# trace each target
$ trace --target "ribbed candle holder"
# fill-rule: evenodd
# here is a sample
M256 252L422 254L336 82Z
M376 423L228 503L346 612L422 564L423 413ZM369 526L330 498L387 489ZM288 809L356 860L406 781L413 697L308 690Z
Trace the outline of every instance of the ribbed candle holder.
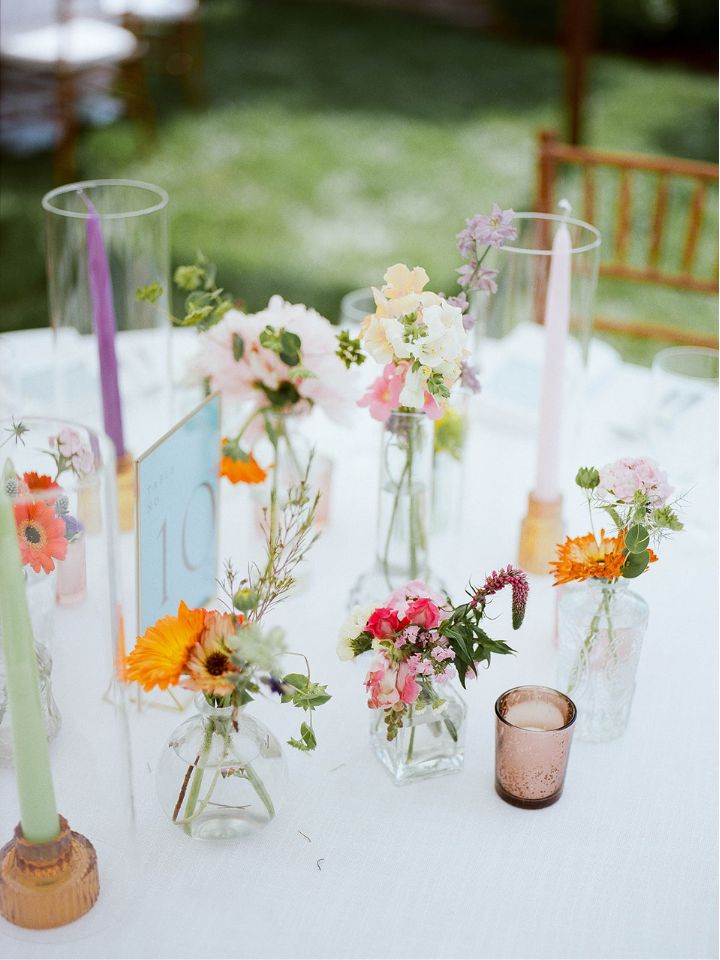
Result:
M0 914L17 926L33 929L49 929L69 924L87 913L94 906L99 894L99 881L96 852L89 840L80 834L70 830L67 821L61 815L60 820L61 831L57 838L46 843L32 843L23 836L20 824L16 827L14 838L0 850Z
M528 498L528 510L521 526L519 553L519 566L529 573L548 575L549 571L549 562L555 558L557 544L562 541L564 528L562 517L562 496L552 501L539 501L532 492Z

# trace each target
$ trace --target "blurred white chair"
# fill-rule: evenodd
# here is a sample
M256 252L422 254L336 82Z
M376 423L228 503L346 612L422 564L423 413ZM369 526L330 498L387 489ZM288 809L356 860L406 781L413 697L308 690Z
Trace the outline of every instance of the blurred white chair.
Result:
M120 91L130 115L150 122L149 101L146 94L141 61L141 47L132 31L94 16L93 4L76 0L3 0L0 4L0 62L4 69L30 81L40 78L50 81L52 119L58 130L55 148L56 178L62 182L73 178L74 166L74 149L78 126L77 105L84 88L91 84L92 74L100 68L117 68L121 77ZM17 109L23 110L21 99ZM10 119L7 111L4 122Z

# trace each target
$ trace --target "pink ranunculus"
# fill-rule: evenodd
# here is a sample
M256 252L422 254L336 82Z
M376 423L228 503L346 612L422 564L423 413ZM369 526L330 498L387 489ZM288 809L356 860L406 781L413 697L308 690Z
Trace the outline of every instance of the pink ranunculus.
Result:
M408 661L401 663L397 671L397 676L396 685L401 701L406 704L412 704L419 696L421 689L415 678L415 671Z
M378 421L385 422L399 405L399 399L404 383L407 364L396 365L392 363L387 363L381 375L371 384L363 397L358 402L358 406L369 408L370 415Z
M422 597L412 601L409 605L405 613L405 617L410 623L429 630L435 628L439 623L441 618L439 608L433 601L426 597Z
M396 611L388 607L378 608L372 613L367 622L366 629L371 633L373 637L380 639L385 639L396 633L400 628L400 624L398 615Z
M420 693L421 689L415 678L415 665L407 661L400 664L396 667L392 665L384 654L379 653L373 663L364 682L369 695L368 706L374 708L389 709L400 703L408 705L414 703Z

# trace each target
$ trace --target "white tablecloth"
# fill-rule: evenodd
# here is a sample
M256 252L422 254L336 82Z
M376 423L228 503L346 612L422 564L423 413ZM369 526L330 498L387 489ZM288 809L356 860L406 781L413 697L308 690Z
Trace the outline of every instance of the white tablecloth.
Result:
M555 806L530 812L506 805L493 791L495 698L517 683L555 683L554 621L556 596L547 578L534 577L524 628L512 637L505 597L497 603L496 635L510 640L518 656L495 658L491 668L467 687L468 733L464 773L396 788L370 752L361 666L337 661L334 646L351 585L371 561L377 476L377 427L359 410L354 429L342 431L319 419L312 427L319 445L335 459L331 523L315 548L298 593L277 612L294 645L310 654L314 678L328 683L334 699L315 714L319 746L314 756L287 750L292 784L282 813L263 833L237 844L215 845L191 840L165 820L154 795L154 764L166 736L183 717L160 710L131 711L137 814L136 835L109 828L111 817L92 800L95 778L121 795L121 762L102 756L95 771L73 770L78 787L59 800L62 811L98 848L103 891L96 910L67 929L35 933L0 923L0 954L5 957L399 957L693 958L717 956L717 528L715 478L704 478L687 498L688 530L663 548L661 560L636 584L652 611L630 724L623 738L607 744L573 743L564 795ZM472 434L460 531L437 545L433 563L459 598L465 582L516 559L518 532L535 463L532 430L483 416L479 400ZM638 395L647 384L647 371L616 365L565 456L567 528L584 533L588 523L571 481L578 464L649 452L644 439L625 440L605 422L612 403L629 385ZM224 501L225 546L239 564L246 560L251 522L245 493L233 488ZM0 771L0 838L8 840L19 815L10 771ZM254 708L280 737L292 734L300 714L288 708L262 703ZM108 705L79 693L69 725L104 723Z

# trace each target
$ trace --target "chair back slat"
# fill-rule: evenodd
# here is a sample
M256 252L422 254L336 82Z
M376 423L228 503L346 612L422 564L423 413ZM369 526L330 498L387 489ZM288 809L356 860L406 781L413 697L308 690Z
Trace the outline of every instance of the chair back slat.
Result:
M618 279L653 284L704 294L716 295L718 282L718 248L713 216L709 214L717 197L719 168L717 164L677 158L605 151L560 143L555 132L542 131L539 138L537 203L540 212L556 212L559 178L563 174L563 193L566 193L565 170L580 176L580 182L571 180L569 193L581 191L584 219L598 225L610 242L601 247L600 274ZM681 327L665 328L652 324L634 324L632 334L658 337L660 329L666 329L671 339L718 342L716 337L692 334ZM603 200L614 181L616 185L614 203ZM604 318L599 325L609 329Z
M707 192L707 181L699 180L694 189L692 197L685 241L682 258L682 270L691 275L699 237L701 231Z
M594 223L595 217L595 209L596 205L595 200L596 196L595 169L594 165L588 165L584 170L583 193L583 215L585 220L590 223Z
M659 173L654 205L653 216L648 254L648 262L651 267L657 268L659 261L662 244L668 201L669 186L668 173Z
M615 258L618 263L623 263L627 260L629 238L632 224L632 200L631 171L624 166L620 171L617 196L617 224L615 236Z

